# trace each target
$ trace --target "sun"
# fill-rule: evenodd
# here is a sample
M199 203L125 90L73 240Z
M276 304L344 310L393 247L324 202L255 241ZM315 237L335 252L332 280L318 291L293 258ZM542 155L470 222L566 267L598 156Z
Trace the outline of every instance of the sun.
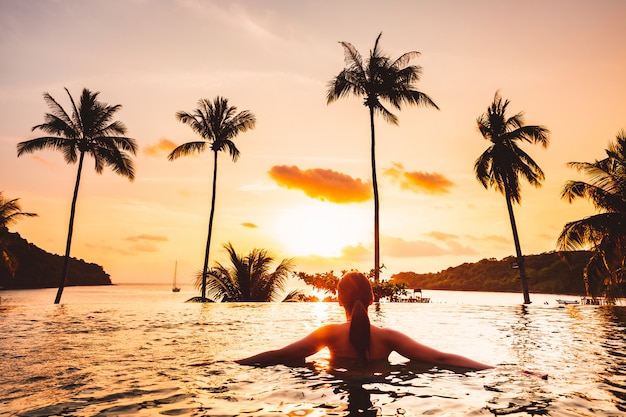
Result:
M326 257L337 257L341 255L341 251L344 247L361 243L371 240L371 226L366 218L367 212L363 209L352 204L341 205L322 202L310 202L310 203L283 209L275 220L277 237L284 245L286 251L294 256L303 256L316 255Z

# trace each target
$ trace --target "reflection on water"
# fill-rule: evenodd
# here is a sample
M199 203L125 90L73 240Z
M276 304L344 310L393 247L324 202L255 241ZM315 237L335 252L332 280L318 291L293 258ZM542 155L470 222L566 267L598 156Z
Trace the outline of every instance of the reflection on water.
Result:
M455 416L532 415L569 416L618 416L626 412L626 307L495 304L484 303L382 304L372 310L371 318L375 324L399 329L426 344L500 366L497 370L464 373L410 363L394 353L388 365L357 372L330 366L327 350L319 353L301 367L279 365L258 368L238 365L231 361L263 350L282 346L324 324L346 320L342 309L334 303L294 304L183 304L189 293L172 294L169 286L159 289L114 287L94 290L67 288L67 305L52 305L47 292L1 292L0 317L0 416L138 416L159 415L182 416L400 416L433 415ZM522 369L550 374L548 381L521 373Z

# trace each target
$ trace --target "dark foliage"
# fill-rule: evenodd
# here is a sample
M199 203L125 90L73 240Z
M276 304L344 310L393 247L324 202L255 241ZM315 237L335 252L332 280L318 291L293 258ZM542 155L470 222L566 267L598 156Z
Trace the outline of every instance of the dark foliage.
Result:
M58 287L58 278L61 274L63 263L63 256L52 254L41 249L24 239L17 233L5 231L2 237L4 243L17 260L18 265L13 278L7 268L0 268L0 287L6 289L20 289L53 288ZM68 277L66 286L112 285L109 275L99 265L75 259L70 257Z
M483 291L519 292L520 288L519 275L515 267L515 257L508 257L501 260L491 259L484 259L475 263L467 263L435 273L418 274L413 272L403 272L393 275L389 281L407 283L410 288L418 288L436 290ZM573 251L569 252L554 252L525 256L525 265L528 278L529 291L537 293L566 294L585 295L585 289L583 274L583 270L591 255L589 251Z

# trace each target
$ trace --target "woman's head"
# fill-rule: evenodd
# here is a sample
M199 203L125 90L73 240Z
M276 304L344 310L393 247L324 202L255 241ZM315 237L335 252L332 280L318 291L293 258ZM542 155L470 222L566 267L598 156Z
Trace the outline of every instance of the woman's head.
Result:
M350 329L349 338L352 345L355 349L362 363L366 363L370 342L370 323L366 308L373 302L373 295L371 286L369 281L362 273L356 272L349 272L343 276L338 285L338 298L339 304L343 306L350 323Z
M348 272L340 280L337 287L339 304L345 307L347 311L351 311L356 301L359 300L366 308L373 302L373 295L371 285L368 279L361 272Z

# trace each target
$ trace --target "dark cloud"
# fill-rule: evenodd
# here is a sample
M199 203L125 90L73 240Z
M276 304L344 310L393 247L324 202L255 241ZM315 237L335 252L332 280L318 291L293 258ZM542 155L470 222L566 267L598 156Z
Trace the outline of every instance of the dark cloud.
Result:
M161 138L157 144L149 145L143 148L143 152L146 156L157 157L168 155L173 149L177 147L175 143L167 139Z
M258 226L256 224L248 222L243 222L245 223L241 223L242 226L248 228L258 228Z
M436 194L444 194L448 193L450 188L455 184L442 174L438 173L430 173L419 171L407 172L401 163L393 163L392 167L383 171L383 175L391 178L392 182L398 184L402 189L412 191L417 193Z
M344 203L363 202L372 198L372 193L371 184L342 173L325 169L317 169L301 170L295 166L287 166L283 165L272 167L269 172L270 177L280 186L290 189L298 189L304 192L307 196L324 201L336 203Z

